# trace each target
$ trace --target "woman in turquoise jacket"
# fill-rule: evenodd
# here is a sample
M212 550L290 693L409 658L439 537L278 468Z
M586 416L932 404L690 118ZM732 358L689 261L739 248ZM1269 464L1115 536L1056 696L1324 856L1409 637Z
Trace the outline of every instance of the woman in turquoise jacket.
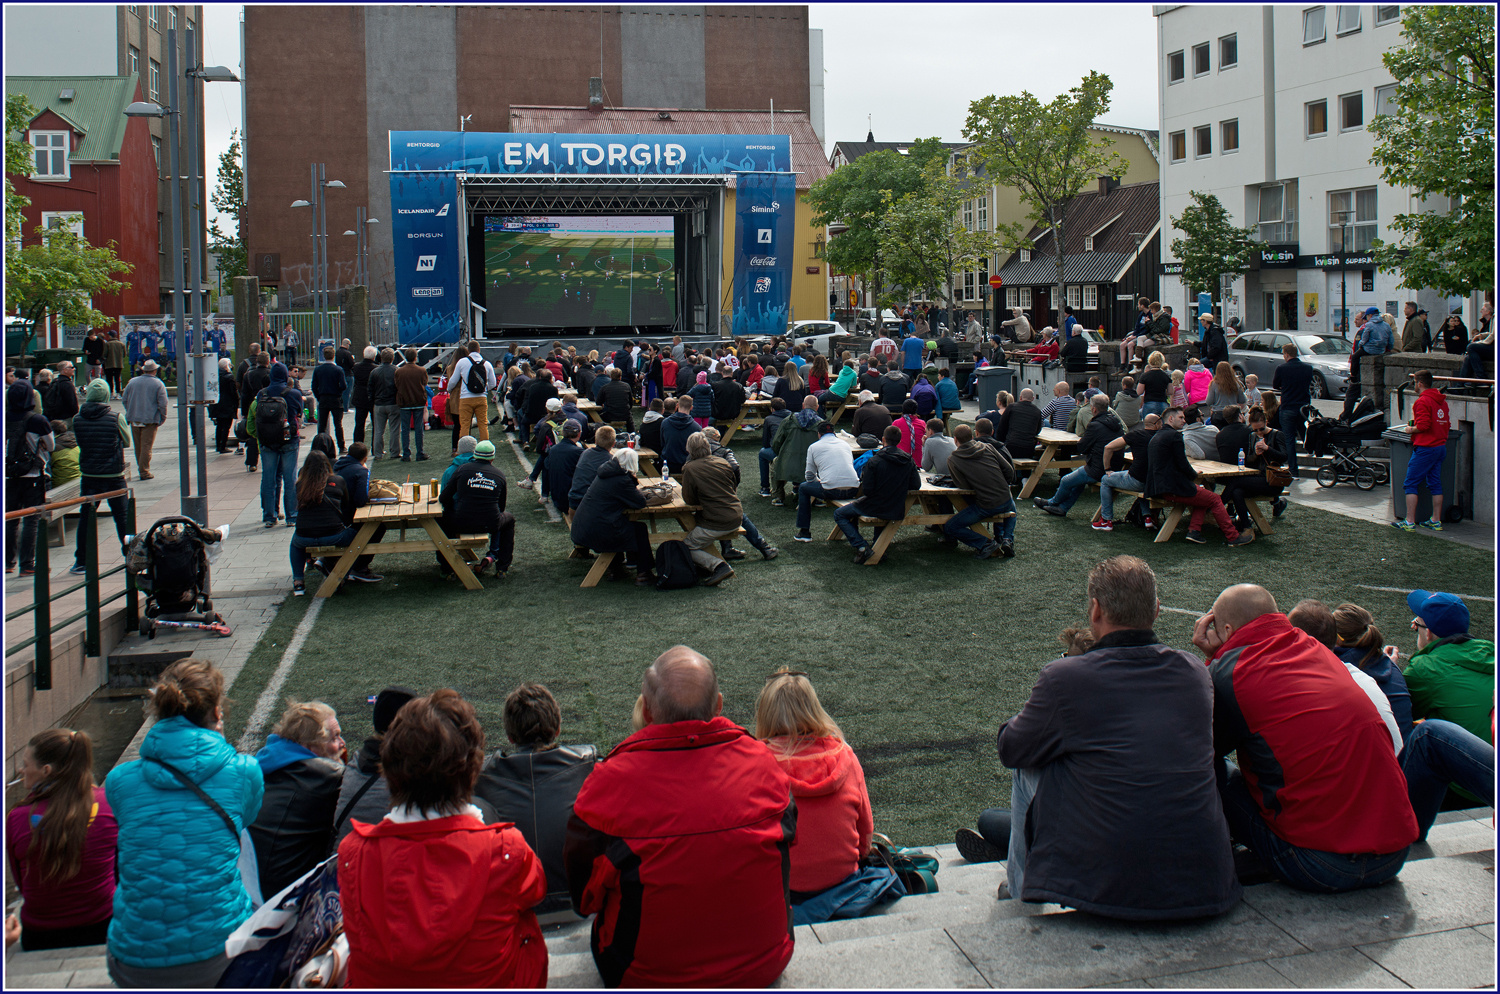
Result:
M108 936L107 965L112 979L119 988L214 987L228 964L224 946L227 936L253 912L253 904L243 885L238 865L241 831L256 818L262 802L264 778L254 757L238 753L223 737L223 674L207 661L188 659L169 666L153 689L151 707L158 720L141 743L141 760L119 765L105 778L106 797L118 820L118 882ZM172 772L174 768L215 801L235 824L234 832L212 808Z

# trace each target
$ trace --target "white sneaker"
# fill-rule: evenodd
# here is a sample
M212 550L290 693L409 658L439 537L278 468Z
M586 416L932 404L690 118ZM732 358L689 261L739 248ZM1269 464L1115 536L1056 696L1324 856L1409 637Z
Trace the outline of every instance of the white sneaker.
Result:
M517 481L517 486L524 489L533 489L535 484L531 478L527 477Z

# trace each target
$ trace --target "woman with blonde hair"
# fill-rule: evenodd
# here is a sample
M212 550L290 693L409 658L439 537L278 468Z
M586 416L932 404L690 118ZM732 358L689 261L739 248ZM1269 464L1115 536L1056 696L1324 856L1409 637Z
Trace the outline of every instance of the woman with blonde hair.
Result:
M1172 370L1170 374L1171 380L1171 406L1185 409L1190 403L1189 393L1185 383L1185 374L1183 370Z
M289 699L287 709L256 757L263 774L265 789L261 811L249 831L254 842L262 895L267 901L326 858L333 847L338 795L342 784L346 749L335 710L321 701L303 703Z
M1358 605L1345 602L1332 611L1337 641L1336 653L1347 665L1360 669L1374 680L1386 697L1401 733L1403 745L1409 740L1413 730L1413 715L1411 695L1403 675L1392 655L1394 647L1387 648L1382 635L1369 611Z
M796 412L802 409L803 402L809 393L806 383L801 376L795 363L789 360L785 364L772 396L783 398L788 411Z
M1146 369L1141 375L1136 389L1142 400L1140 413L1143 418L1151 414L1160 414L1168 408L1172 387L1172 378L1168 370L1164 355L1159 351L1152 351L1148 356Z
M757 698L755 737L765 742L790 780L798 811L798 829L791 851L790 890L806 897L834 886L859 871L861 859L869 851L873 833L873 818L862 767L834 720L825 712L807 675L782 667L771 675Z
M1247 405L1247 396L1232 368L1228 362L1220 362L1217 366L1210 384L1205 401L1211 412L1216 413L1231 405L1243 406Z

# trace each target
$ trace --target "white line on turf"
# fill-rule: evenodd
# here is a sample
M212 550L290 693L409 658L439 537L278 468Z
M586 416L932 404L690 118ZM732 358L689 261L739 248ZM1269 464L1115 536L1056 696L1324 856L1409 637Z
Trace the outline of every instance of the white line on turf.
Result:
M1194 617L1202 617L1205 612L1187 609L1177 608L1173 607L1161 606L1159 611L1182 614Z
M287 645L280 661L265 689L257 700L237 747L240 752L251 752L280 697L282 689L298 656L310 633L325 599L315 597Z
M1404 595L1415 592L1409 589L1380 586L1374 586L1359 584L1361 588L1375 591L1399 593ZM1453 595L1465 599L1479 600L1494 603L1496 598L1480 595L1457 594Z
M515 439L507 437L517 459L523 468L523 471L529 475L533 467L526 458L523 450ZM549 500L542 505L551 523L561 523L563 519L557 512L552 502ZM539 490L533 490L532 493L539 493Z

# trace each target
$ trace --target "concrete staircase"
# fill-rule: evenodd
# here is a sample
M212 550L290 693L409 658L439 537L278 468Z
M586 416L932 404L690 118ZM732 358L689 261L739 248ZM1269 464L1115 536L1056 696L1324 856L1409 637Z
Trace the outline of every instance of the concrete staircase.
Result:
M1462 988L1495 986L1495 835L1490 808L1443 813L1425 845L1415 847L1397 882L1373 890L1330 896L1305 894L1276 883L1247 887L1244 901L1228 914L1208 922L1137 924L1111 921L1062 908L996 899L1003 863L967 864L951 844L928 848L940 857L939 894L903 898L870 917L796 928L796 952L776 987L784 988L1116 987L1267 988ZM109 988L103 946L8 955L5 982L7 989ZM549 988L602 988L589 951L589 921L544 924L549 952Z

